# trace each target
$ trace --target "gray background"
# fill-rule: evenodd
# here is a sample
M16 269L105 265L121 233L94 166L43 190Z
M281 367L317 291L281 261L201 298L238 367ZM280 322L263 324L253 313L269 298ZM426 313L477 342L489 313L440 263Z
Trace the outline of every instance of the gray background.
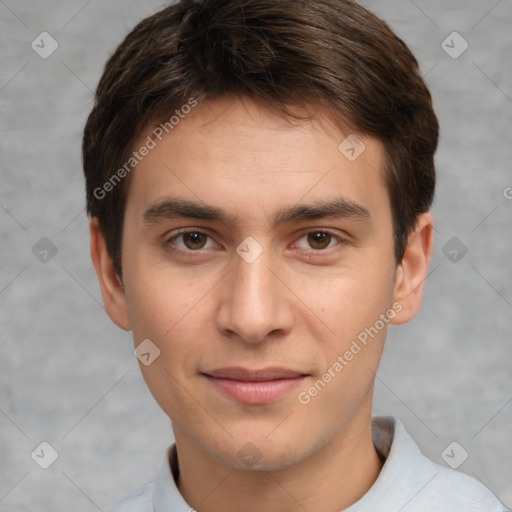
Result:
M159 458L172 437L169 421L157 407L141 379L130 335L114 327L105 314L89 254L80 151L81 130L92 104L92 93L107 57L136 22L163 6L160 1L0 0L0 173L0 511L93 511L102 509L152 479ZM507 506L512 506L512 379L511 375L512 265L512 202L505 191L512 186L512 64L512 0L465 0L449 1L371 0L364 3L385 18L416 54L430 86L443 131L437 159L439 184L433 212L437 222L437 242L421 314L409 324L391 329L376 385L374 413L398 415L426 454L443 465L442 451L455 440L470 454L459 469L485 482ZM30 453L44 440L57 450L59 458L45 471L34 462ZM48 59L42 59L30 46L42 31L48 31L60 46ZM440 45L455 30L470 44L468 50L455 60ZM49 238L59 251L45 262L38 259L31 249L43 237ZM446 256L453 247L442 248L455 236L469 251L456 263ZM454 52L462 47L449 39Z

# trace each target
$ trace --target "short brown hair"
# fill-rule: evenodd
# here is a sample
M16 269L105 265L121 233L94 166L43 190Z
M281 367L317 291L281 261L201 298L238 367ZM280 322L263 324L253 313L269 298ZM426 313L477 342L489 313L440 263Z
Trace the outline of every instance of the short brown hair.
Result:
M345 125L378 138L384 145L386 152L385 178L392 209L396 261L402 261L409 233L415 228L417 216L431 208L435 186L434 154L437 147L439 129L430 94L419 72L417 61L403 41L395 35L385 22L352 0L181 0L140 22L120 45L108 61L96 92L95 103L85 126L82 151L87 193L87 212L98 219L117 272L121 277L121 249L124 212L130 179L128 167L121 173L121 166L130 159L134 144L144 128L154 122L161 122L194 98L213 99L228 95L249 98L280 110L286 116L295 117L290 107L324 108Z

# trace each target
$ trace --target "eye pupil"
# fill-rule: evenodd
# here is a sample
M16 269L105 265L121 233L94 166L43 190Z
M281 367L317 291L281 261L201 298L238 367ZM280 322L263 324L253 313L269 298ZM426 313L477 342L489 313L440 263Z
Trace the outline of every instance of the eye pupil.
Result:
M308 242L312 248L317 249L324 249L329 246L331 240L331 236L329 233L321 232L317 232L308 234Z
M192 232L190 233L185 233L183 236L185 244L189 249L201 249L205 245L206 241L206 237L204 234L196 232Z

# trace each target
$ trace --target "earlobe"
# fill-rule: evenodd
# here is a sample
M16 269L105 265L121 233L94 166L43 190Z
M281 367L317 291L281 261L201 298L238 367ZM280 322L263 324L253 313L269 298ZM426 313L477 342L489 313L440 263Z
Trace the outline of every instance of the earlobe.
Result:
M428 266L432 256L434 241L434 223L432 217L428 212L419 216L417 222L414 232L409 236L408 243L404 256L397 269L394 296L393 300L402 306L401 310L392 321L393 324L401 324L409 321L417 314L421 306L423 294L424 283L426 279L428 271Z
M97 218L92 218L89 225L90 231L90 244L91 256L99 282L106 312L114 323L121 328L127 331L131 329L125 293L122 283L115 269Z

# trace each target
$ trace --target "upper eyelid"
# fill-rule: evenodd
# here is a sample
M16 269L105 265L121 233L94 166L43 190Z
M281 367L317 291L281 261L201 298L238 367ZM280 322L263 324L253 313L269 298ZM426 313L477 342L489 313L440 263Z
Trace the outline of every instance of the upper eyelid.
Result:
M315 229L304 232L298 236L297 240L299 240L311 233L326 233L335 238L340 242L343 242L346 238L328 229Z

